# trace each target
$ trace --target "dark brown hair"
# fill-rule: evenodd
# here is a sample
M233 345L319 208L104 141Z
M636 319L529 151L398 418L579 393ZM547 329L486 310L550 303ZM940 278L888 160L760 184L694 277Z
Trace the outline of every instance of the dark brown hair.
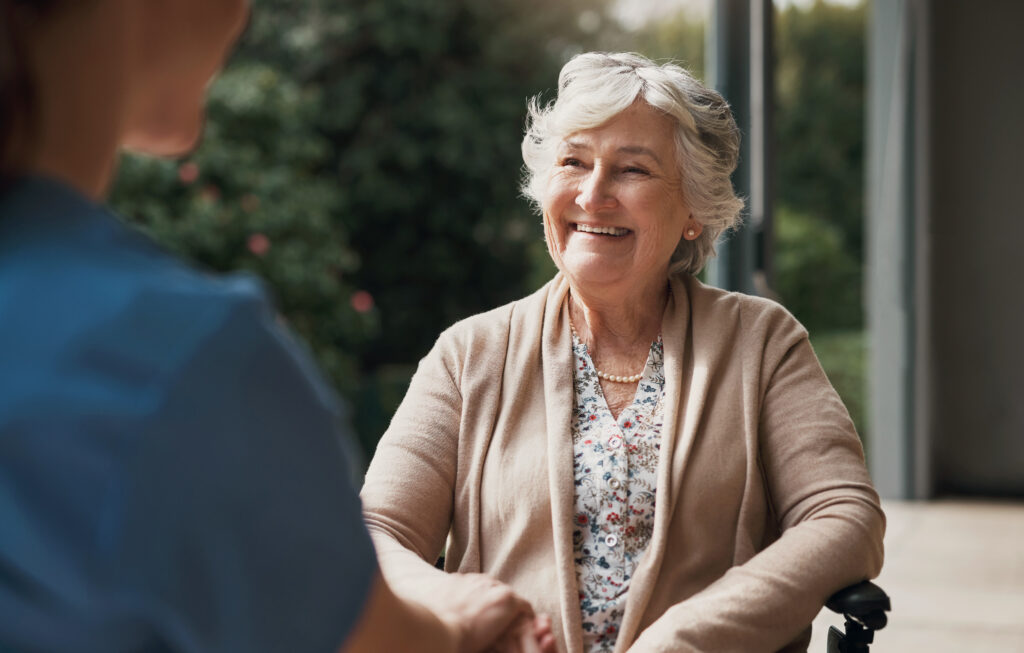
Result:
M34 116L36 98L27 58L26 31L34 21L42 19L46 14L70 0L0 0L0 191L9 181L11 176L17 172L14 168L31 146L35 129Z

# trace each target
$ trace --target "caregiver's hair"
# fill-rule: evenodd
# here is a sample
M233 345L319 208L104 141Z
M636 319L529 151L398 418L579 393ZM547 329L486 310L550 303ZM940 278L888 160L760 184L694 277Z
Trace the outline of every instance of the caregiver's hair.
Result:
M738 224L744 203L734 192L730 177L738 162L740 134L728 104L720 94L706 86L680 66L670 63L660 65L640 55L631 53L586 53L575 56L560 71L557 98L543 107L539 95L529 100L526 133L522 143L522 154L527 169L521 190L539 212L543 210L543 194L560 142L570 134L599 126L640 100L670 116L676 123L676 150L682 188L682 197L704 230L693 242L681 239L673 254L670 274L685 272L696 274L715 253L715 243L722 232Z
M15 161L25 155L30 148L35 135L34 113L37 109L35 92L30 75L24 31L25 27L36 21L45 19L49 13L62 5L70 4L73 0L0 0L0 191L9 175L15 172L11 167Z

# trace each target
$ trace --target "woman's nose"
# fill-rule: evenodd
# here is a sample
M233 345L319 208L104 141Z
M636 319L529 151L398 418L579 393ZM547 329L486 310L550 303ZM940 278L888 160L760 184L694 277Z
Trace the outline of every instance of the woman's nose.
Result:
M580 182L575 203L590 215L601 210L614 207L616 203L612 181L606 171L599 167L595 167Z

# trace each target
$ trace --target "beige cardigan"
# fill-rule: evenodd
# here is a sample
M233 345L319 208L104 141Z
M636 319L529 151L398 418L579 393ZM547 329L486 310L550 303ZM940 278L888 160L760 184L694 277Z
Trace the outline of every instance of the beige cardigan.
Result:
M711 288L688 276L674 278L662 325L665 356L665 403L654 534L632 580L616 651L804 651L810 636L809 625L828 595L846 585L878 574L882 563L883 514L864 465L862 448L846 410L822 371L801 324L774 302ZM446 571L487 573L509 584L540 611L551 614L560 651L581 652L581 619L571 532L575 504L570 419L573 406L572 359L565 279L560 275L530 297L460 322L444 332L418 369L405 398L378 447L362 490L365 515L386 577L399 593L428 602L447 575L431 567L448 540Z

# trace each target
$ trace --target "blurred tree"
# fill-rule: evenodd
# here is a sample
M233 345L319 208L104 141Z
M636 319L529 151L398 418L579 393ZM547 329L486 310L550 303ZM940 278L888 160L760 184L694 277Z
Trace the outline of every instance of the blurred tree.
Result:
M861 271L863 256L863 234L864 102L866 11L863 3L854 7L830 4L819 0L805 10L792 5L778 14L776 31L776 86L777 200L779 207L776 230L779 267L775 286L784 301L803 322L825 328L856 328L862 326ZM834 254L830 259L808 254L814 249ZM823 277L828 279L832 289L822 288ZM800 251L786 252L791 245Z
M633 32L625 35L612 34L604 38L611 44L611 49L635 51L657 61L674 60L698 78L703 79L704 72L705 40L705 21L703 17L695 15L690 11L684 10L666 18L652 21Z
M213 270L250 269L266 279L291 326L307 341L337 387L354 402L356 425L365 448L371 451L403 392L414 365L444 328L456 320L524 295L539 281L529 262L542 255L542 229L517 190L522 166L519 150L527 97L555 86L559 68L569 56L590 46L606 26L602 0L439 0L427 3L416 0L254 0L252 23L229 68L212 88L205 141L194 155L177 164L127 157L113 196L114 205L171 249Z
M788 309L796 315L811 332L823 331L858 325L861 314L860 304L861 266L844 245L843 236L838 227L817 217L798 213L782 207L776 214L776 270L775 281Z

